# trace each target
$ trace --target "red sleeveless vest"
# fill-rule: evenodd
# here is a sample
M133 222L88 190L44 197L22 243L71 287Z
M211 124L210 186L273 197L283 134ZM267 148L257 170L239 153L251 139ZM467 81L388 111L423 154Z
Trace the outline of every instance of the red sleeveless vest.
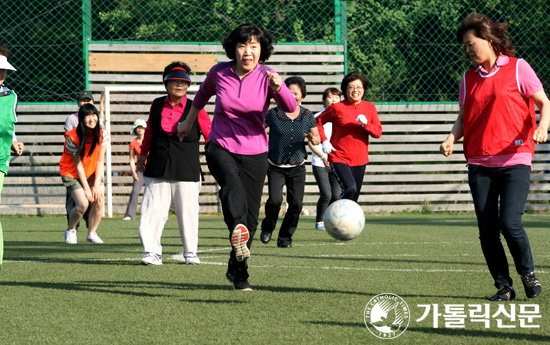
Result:
M508 64L498 67L497 71L488 76L483 76L473 68L464 73L465 89L464 112L464 136L463 145L466 158L473 156L486 156L529 152L534 155L535 142L531 139L536 126L536 118L534 104L532 100L523 96L519 89L517 75L517 58L510 57Z

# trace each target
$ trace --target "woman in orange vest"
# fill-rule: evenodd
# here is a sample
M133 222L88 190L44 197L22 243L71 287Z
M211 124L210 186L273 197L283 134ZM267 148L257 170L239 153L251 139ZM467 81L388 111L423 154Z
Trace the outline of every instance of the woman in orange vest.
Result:
M534 265L529 240L521 221L530 186L530 175L535 144L547 142L550 121L550 103L536 74L526 61L514 57L515 49L509 37L506 23L495 23L483 14L471 13L457 31L457 41L463 44L467 56L475 66L464 73L459 93L459 114L449 136L440 146L441 153L446 156L452 155L454 143L464 136L463 149L468 164L468 178L476 213L482 251L498 292L489 299L493 301L512 301L516 295L510 275L507 257L501 241L501 232L505 239L515 264L516 271L520 276L528 298L537 297L543 289L534 272ZM540 120L537 128L534 104L540 109Z
M104 192L102 180L103 176L105 149L108 139L108 133L100 128L98 111L93 104L83 104L78 111L79 125L75 128L66 132L64 150L59 164L62 181L77 206L70 212L69 225L65 233L65 243L70 244L77 244L77 232L75 228L90 204L92 205L88 222L88 234L86 238L87 242L96 243L103 243L96 232L102 217Z

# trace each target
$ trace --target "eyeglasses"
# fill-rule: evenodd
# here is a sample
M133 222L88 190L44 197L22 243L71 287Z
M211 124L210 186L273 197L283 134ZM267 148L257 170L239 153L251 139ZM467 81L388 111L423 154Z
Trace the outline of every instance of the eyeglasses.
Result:
M182 85L187 85L189 84L188 81L180 79L172 79L168 81L173 82L173 84L177 86Z
M360 91L364 89L362 86L349 86L348 85L347 90L356 90Z

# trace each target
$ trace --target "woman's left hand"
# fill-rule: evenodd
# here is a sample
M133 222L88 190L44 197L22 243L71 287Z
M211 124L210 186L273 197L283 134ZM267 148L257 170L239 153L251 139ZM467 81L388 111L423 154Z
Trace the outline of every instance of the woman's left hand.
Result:
M94 185L91 189L92 197L92 202L97 203L103 203L103 193L101 193L101 188L99 188L95 186Z
M24 144L21 142L13 141L12 144L12 149L17 155L21 155L23 153L24 149Z
M534 132L532 137L535 143L540 144L540 143L544 143L547 141L548 137L548 129L538 127Z
M282 83L282 79L280 75L278 73L274 72L266 71L266 72L271 89L276 92L280 91Z
M304 134L305 138L307 138L309 142L310 142L314 145L316 145L320 144L320 139L319 135L316 135L310 132L306 133L308 134Z

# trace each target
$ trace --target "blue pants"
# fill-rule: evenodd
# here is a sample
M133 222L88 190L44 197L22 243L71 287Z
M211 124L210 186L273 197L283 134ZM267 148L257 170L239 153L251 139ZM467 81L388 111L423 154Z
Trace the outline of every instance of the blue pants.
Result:
M510 276L507 258L501 240L500 234L502 233L506 241L515 264L517 273L521 275L534 271L534 265L529 240L521 221L530 186L530 166L520 165L498 168L490 168L472 164L468 168L468 176L476 213L482 250L490 272L495 282L495 286L499 288L504 285L512 286L512 280Z
M332 168L339 182L342 189L342 194L341 199L349 199L357 202L359 197L363 182L365 173L366 165L358 166L350 166L344 163L332 163Z

